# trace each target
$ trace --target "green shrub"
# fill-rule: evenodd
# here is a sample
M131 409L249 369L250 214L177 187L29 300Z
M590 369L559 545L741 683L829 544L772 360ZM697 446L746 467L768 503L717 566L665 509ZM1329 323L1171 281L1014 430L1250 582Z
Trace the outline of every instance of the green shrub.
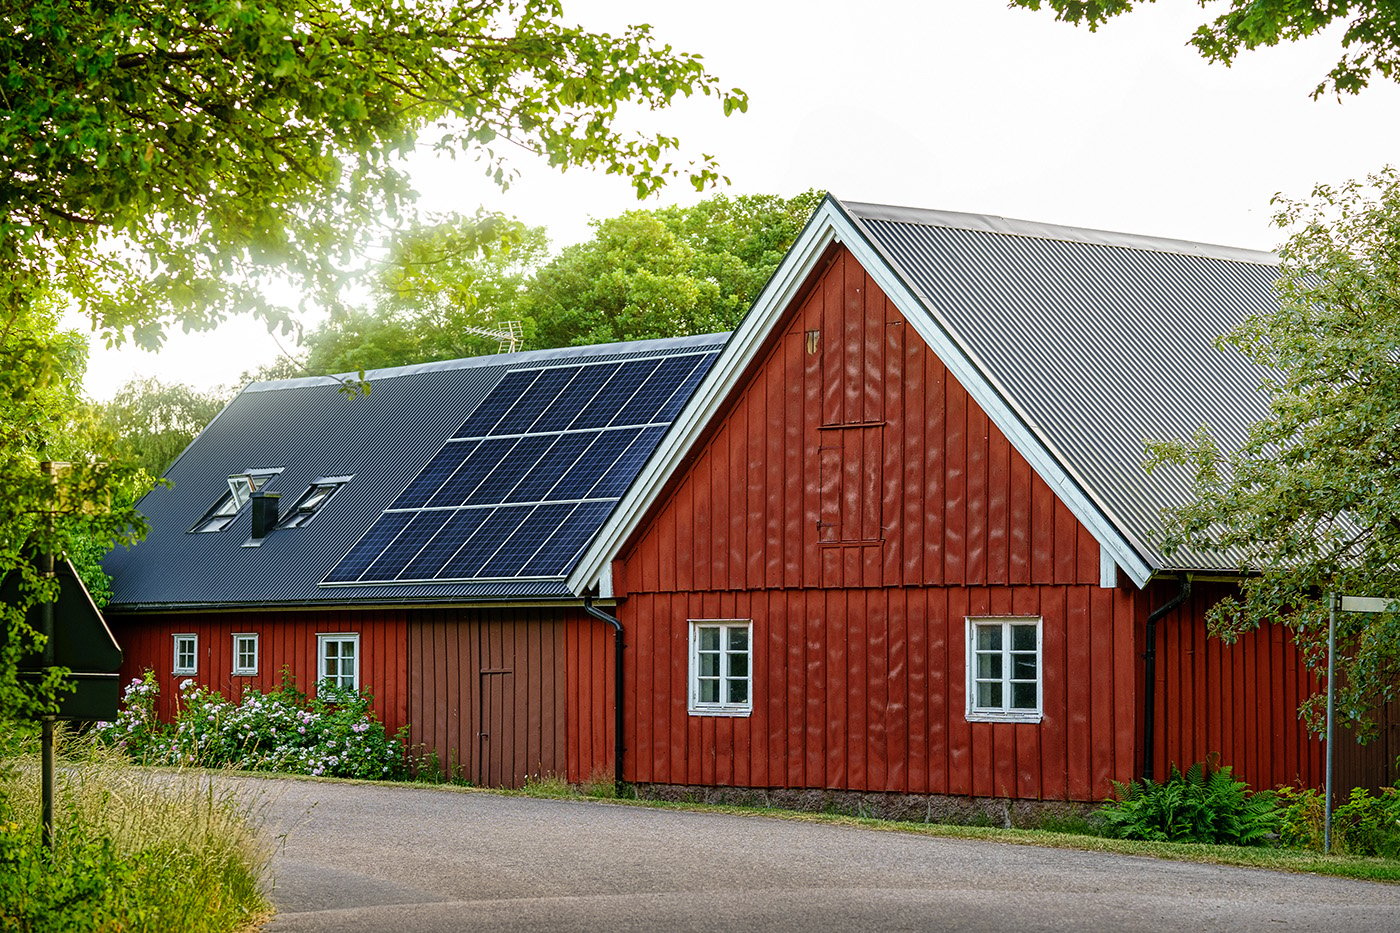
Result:
M1386 787L1377 797L1364 788L1352 788L1347 802L1333 809L1332 853L1400 859L1400 788ZM1285 788L1278 791L1282 812L1280 840L1284 845L1320 851L1324 849L1324 831L1323 794L1314 789Z
M260 883L270 853L256 830L254 810L233 796L179 775L154 775L130 768L117 753L59 731L54 847L51 853L40 846L37 760L32 754L0 763L0 930L51 931L183 930L193 933L223 933L248 928L269 910Z
M1366 789L1354 788L1347 803L1335 807L1333 814L1333 851L1354 855L1377 856L1391 859L1400 858L1400 790L1395 787L1383 787L1379 796L1374 796Z
M289 680L267 694L248 689L238 704L187 679L180 684L181 704L173 725L158 722L153 711L158 688L149 671L145 678L134 680L126 689L122 711L115 722L99 724L97 732L105 741L124 749L133 760L149 764L203 766L368 779L394 779L407 775L403 736L390 737L370 709L370 695L323 684L313 698L299 692Z
M1323 850L1324 832L1324 819L1323 796L1318 790L1311 788L1282 787L1275 791L1280 813L1279 840L1282 845L1319 851Z
M1146 778L1126 785L1115 782L1118 799L1107 801L1101 811L1106 833L1117 838L1163 841L1242 845L1263 844L1278 827L1279 813L1272 792L1250 793L1244 782L1234 780L1229 767L1212 768L1203 763L1195 763L1184 774L1173 764L1168 779L1161 784Z

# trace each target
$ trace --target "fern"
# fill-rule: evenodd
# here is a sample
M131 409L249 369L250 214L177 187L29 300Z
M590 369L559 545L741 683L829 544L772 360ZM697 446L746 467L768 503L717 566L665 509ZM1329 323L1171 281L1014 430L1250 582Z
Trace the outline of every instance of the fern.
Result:
M1244 845L1262 845L1278 827L1279 813L1274 796L1267 792L1251 794L1245 782L1235 780L1229 767L1217 768L1213 762L1192 764L1184 774L1173 764L1167 781L1158 783L1148 777L1128 784L1114 783L1117 800L1107 801L1102 811L1107 832L1116 837L1142 840Z

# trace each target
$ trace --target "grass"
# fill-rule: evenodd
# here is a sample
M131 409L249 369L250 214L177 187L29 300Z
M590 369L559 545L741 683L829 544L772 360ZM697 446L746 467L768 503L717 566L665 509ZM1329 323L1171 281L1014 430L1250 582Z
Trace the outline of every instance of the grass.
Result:
M37 742L7 737L0 767L0 882L0 928L32 930L180 930L213 933L251 929L271 912L261 884L271 851L258 832L256 814L229 791L216 790L207 777L179 772L159 772L129 765L118 752L61 733L56 773L55 846L51 861L38 845L40 796Z

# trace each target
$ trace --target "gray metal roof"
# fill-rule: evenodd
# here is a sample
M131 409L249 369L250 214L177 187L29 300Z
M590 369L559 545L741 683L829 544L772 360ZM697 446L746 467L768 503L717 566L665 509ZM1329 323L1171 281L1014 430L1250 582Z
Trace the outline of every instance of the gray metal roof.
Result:
M1227 449L1243 442L1249 425L1267 415L1267 401L1259 386L1269 374L1232 349L1218 349L1215 342L1249 314L1277 307L1275 258L1269 253L965 214L838 201L875 248L1004 397L1025 423L1151 566L1157 569L1231 569L1237 564L1224 554L1184 553L1167 560L1156 544L1162 507L1189 500L1187 472L1174 468L1145 474L1144 441L1186 438L1206 424Z
M563 581L417 584L392 586L320 586L326 575L511 368L544 362L597 361L663 355L723 345L725 334L497 355L369 372L371 394L354 398L341 392L338 377L314 377L253 384L242 390L164 474L173 487L153 490L138 506L152 526L147 539L132 548L115 550L103 563L113 580L112 610L194 608L206 606L398 603L569 597ZM227 476L263 468L283 469L265 488L281 494L284 512L318 478L352 476L310 523L298 528L277 528L257 547L243 547L249 536L249 510L245 507L231 528L216 533L188 532L227 489Z

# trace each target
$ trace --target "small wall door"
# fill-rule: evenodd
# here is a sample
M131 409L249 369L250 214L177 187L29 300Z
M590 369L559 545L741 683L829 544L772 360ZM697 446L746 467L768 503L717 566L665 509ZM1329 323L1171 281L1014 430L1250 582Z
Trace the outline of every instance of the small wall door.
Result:
M517 762L516 745L516 704L513 671L509 669L483 669L479 675L479 699L476 709L477 736L478 742L473 782L479 786L521 786L524 775L517 773L524 762Z

